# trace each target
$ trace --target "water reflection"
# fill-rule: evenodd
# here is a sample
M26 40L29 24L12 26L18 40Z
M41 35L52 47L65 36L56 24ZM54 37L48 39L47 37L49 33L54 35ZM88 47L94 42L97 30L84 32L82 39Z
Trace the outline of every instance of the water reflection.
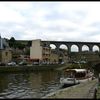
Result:
M59 85L58 72L50 71L41 71L43 72L39 72L25 73L9 74L0 74L0 98L39 98L49 93L58 89L59 89Z
M8 86L9 80L7 80L7 76L9 78L8 76L1 74L0 75L0 94L4 89L8 88Z

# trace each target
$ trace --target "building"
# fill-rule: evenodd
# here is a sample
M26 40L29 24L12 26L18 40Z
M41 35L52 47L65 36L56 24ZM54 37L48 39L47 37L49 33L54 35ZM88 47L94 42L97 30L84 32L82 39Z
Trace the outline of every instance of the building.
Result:
M51 52L50 61L54 63L56 62L57 63L63 63L61 62L67 63L68 61L68 57L67 50L63 49L59 49L59 51L58 53L56 49L52 49Z
M45 42L43 42L39 39L35 40L32 41L32 46L30 48L30 59L34 60L32 61L40 62L44 62L45 63L50 62L50 59L51 49L49 45L49 43Z
M68 61L68 53L66 49L59 49L59 61L60 63L63 62L67 63Z
M59 62L59 56L54 48L53 50L52 48L50 58L50 62L52 62L54 64Z
M35 40L33 40L32 43L32 47L30 47L30 58L35 61L41 61L45 63L50 62L48 63L53 62L58 62L58 56L55 51L52 51L51 53L51 46L50 48L49 43L45 42L43 42L39 39Z
M3 37L2 39L0 35L0 62L3 63L7 63L11 61L12 59L12 52L10 48L9 49L9 45Z
M12 54L11 50L7 49L3 49L5 50L0 50L0 62L3 63L7 63L11 61L12 59Z
M54 49L51 49L50 44L49 42L42 41L39 39L36 40L33 40L32 42L32 46L30 48L30 59L33 61L45 63L58 63L65 62L65 64L68 60L67 50L59 49L59 51L58 53L56 49L52 50Z

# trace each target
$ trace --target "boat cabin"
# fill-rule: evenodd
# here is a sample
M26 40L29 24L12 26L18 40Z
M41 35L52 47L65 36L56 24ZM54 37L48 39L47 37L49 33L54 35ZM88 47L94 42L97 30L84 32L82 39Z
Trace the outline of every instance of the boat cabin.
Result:
M74 78L79 79L89 78L92 74L90 76L90 71L85 69L66 69L64 75L65 76L70 78Z

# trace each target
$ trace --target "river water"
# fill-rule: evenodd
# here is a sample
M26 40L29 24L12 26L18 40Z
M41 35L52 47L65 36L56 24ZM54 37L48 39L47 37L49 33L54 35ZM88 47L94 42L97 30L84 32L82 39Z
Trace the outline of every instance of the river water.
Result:
M45 96L50 93L60 89L61 88L61 84L59 82L60 77L62 77L62 72L58 71L33 71L35 72L21 73L0 73L0 99L4 99L9 98L7 99L11 98L9 99L17 98L21 99L26 98L40 98Z
M0 99L2 98L6 99L4 98L40 98L48 94L49 93L50 93L57 90L61 87L59 81L60 76L59 72L55 71L42 71L40 72L36 71L38 72L22 73L6 73L6 74L4 73L0 74Z

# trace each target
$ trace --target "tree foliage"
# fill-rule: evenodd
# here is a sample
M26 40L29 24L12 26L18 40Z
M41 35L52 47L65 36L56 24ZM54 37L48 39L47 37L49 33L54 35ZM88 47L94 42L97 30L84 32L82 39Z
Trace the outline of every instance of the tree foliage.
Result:
M26 55L30 55L30 49L27 49L25 53Z
M17 42L16 43L16 47L20 49L24 49L25 47L25 45L21 43Z
M11 37L9 41L9 46L12 48L17 48L22 49L26 46L20 42L16 41L14 37Z
M27 46L31 47L30 46L32 45L32 41L28 41Z
M9 41L9 46L15 48L15 45L16 41L14 37L11 37Z

